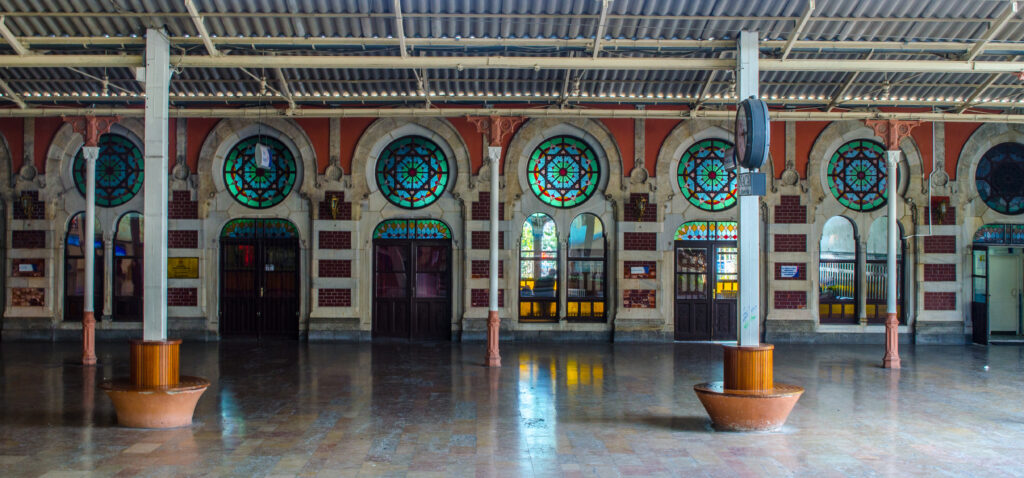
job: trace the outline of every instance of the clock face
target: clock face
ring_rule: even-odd
[[[747,120],[746,103],[741,103],[737,109],[735,125],[735,156],[736,164],[744,164],[747,151]]]

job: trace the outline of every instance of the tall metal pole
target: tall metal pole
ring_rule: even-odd
[[[899,369],[901,364],[898,349],[898,329],[897,298],[898,282],[897,253],[899,245],[899,229],[897,223],[897,203],[900,199],[897,191],[898,181],[898,171],[901,152],[897,149],[887,151],[887,209],[888,219],[887,242],[887,316],[885,325],[886,347],[883,363],[884,368]]]
[[[95,353],[94,333],[95,327],[94,301],[95,281],[95,211],[96,163],[99,153],[99,146],[83,146],[82,151],[86,166],[86,200],[84,235],[80,242],[84,246],[85,264],[85,278],[82,334],[83,344],[82,364],[87,365],[95,365],[97,361]]]
[[[739,196],[739,241],[739,290],[737,327],[738,335],[738,346],[759,346],[760,291],[759,196]],[[757,32],[740,32],[738,46],[737,85],[739,100],[758,96],[759,82],[758,57],[759,53]]]
[[[501,367],[501,360],[499,350],[499,336],[500,323],[498,297],[498,273],[499,261],[498,257],[499,245],[499,175],[501,151],[502,147],[493,145],[488,147],[488,156],[491,163],[490,190],[490,218],[489,281],[489,309],[487,327],[487,343],[486,362],[489,367]]]
[[[144,250],[144,311],[143,338],[147,341],[165,341],[167,333],[167,308],[166,303],[167,281],[167,205],[168,201],[169,87],[170,75],[169,42],[164,30],[148,29],[146,33],[145,104],[145,157],[144,202],[144,236],[146,243]]]

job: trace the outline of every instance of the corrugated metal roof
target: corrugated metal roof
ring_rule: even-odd
[[[314,69],[289,68],[282,72],[299,103],[357,97],[382,102],[422,101],[425,94],[435,101],[478,101],[492,97],[554,102],[568,94],[575,101],[671,101],[692,103],[701,97],[713,103],[731,92],[732,72],[718,72],[704,92],[708,71],[569,71],[498,69],[477,70],[431,69],[419,73],[410,70]],[[590,55],[586,44],[529,46],[510,43],[515,39],[591,40],[597,35],[602,6],[601,0],[401,0],[405,36],[410,39],[502,39],[510,42],[486,47],[460,46],[415,46],[412,55],[440,56],[461,55],[547,56]],[[394,3],[390,0],[194,0],[210,36],[246,39],[219,49],[262,53],[293,54],[398,55],[397,45],[313,47],[301,39],[309,38],[397,39]],[[815,11],[798,39],[810,41],[956,42],[968,45],[978,40],[1007,5],[1006,1],[862,0],[818,0]],[[195,37],[198,33],[181,0],[69,0],[57,3],[28,0],[0,0],[6,24],[18,37],[123,37],[125,45],[49,45],[39,50],[95,53],[140,52],[146,28],[164,26],[172,37]],[[806,8],[807,1],[643,0],[614,0],[610,5],[602,40],[732,40],[740,30],[757,31],[763,40],[788,40],[797,20]],[[81,103],[137,101],[142,90],[127,68],[5,68],[0,77],[33,102],[45,102],[48,95],[82,97]],[[906,98],[964,100],[990,77],[986,74],[951,74],[860,73],[843,96],[858,106],[891,103]],[[270,91],[280,90],[275,72],[218,68],[186,68],[173,77],[171,93],[183,97],[221,96],[257,102],[264,76]],[[845,72],[771,72],[762,72],[762,92],[766,97],[790,99],[796,104],[829,104],[852,74]],[[631,49],[610,46],[601,55],[717,57],[723,48]],[[1021,81],[1005,73],[982,95],[982,99],[1022,101]],[[796,49],[789,58],[860,59],[868,52],[819,52]],[[1024,24],[1018,16],[992,40],[997,43],[1024,42]],[[875,52],[873,58],[908,60],[940,58],[934,53],[919,54]],[[176,44],[177,53],[205,55],[202,43]],[[1007,55],[983,54],[977,60],[1008,61]]]

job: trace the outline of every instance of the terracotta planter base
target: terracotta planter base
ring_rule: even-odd
[[[208,381],[200,377],[181,376],[178,385],[165,387],[134,387],[127,378],[104,382],[100,386],[112,400],[118,419],[118,425],[135,428],[177,428],[191,425],[194,411],[198,400],[209,385]]]
[[[722,382],[714,382],[695,385],[694,390],[710,417],[715,428],[720,430],[735,431],[772,431],[782,427],[804,389],[798,386],[776,383],[772,389],[767,391],[742,391],[725,389]]]

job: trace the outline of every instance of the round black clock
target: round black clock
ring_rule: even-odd
[[[735,148],[737,163],[744,168],[756,170],[767,160],[769,153],[770,135],[767,103],[752,96],[739,103],[736,116],[735,133],[736,144]]]

